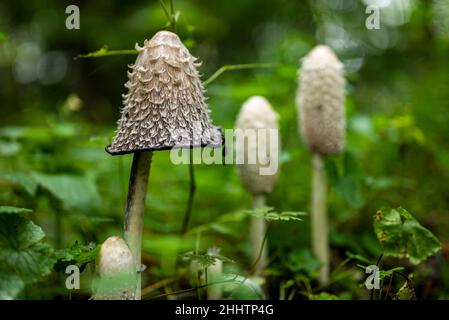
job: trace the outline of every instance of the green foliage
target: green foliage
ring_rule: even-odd
[[[72,208],[82,209],[95,208],[100,206],[101,200],[95,184],[91,179],[83,176],[65,175],[58,174],[58,175],[33,172],[32,176],[38,184],[56,198],[61,201],[66,209],[74,209]]]
[[[0,172],[0,180],[3,180],[12,182],[16,183],[24,189],[30,196],[34,196],[36,192],[37,188],[37,183],[31,178],[26,174],[18,172]]]
[[[55,261],[52,248],[43,241],[45,234],[42,229],[31,221],[16,214],[0,214],[0,299],[12,299],[17,297],[17,296],[27,284],[32,284],[37,282],[50,273]]]
[[[404,283],[398,291],[397,293],[393,295],[393,300],[417,300],[416,294],[414,289],[410,281],[405,281]]]
[[[234,263],[234,261],[218,253],[221,251],[217,248],[210,248],[205,252],[197,253],[193,251],[190,251],[181,255],[182,259],[187,262],[194,262],[202,268],[207,268],[215,264],[219,260],[223,262]]]
[[[396,209],[391,208],[379,210],[374,217],[374,230],[378,239],[382,246],[384,254],[390,256],[409,259],[411,263],[418,264],[426,259],[440,250],[441,245],[437,238],[427,229],[420,225],[418,221],[407,211],[400,207]]]
[[[259,218],[263,218],[268,221],[284,221],[282,222],[291,221],[301,221],[303,220],[299,217],[306,215],[305,214],[304,212],[280,212],[273,211],[274,207],[260,207],[262,208],[257,208],[250,210],[245,210],[243,211],[245,214],[254,216]]]
[[[75,242],[70,248],[62,250],[58,250],[55,255],[57,260],[54,269],[60,272],[64,272],[66,267],[69,265],[77,265],[80,269],[82,271],[88,263],[95,261],[101,247],[101,244],[95,245],[94,243],[90,243],[86,245],[80,244],[82,243]]]

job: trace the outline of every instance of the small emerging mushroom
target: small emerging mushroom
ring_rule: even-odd
[[[133,300],[135,295],[137,276],[135,272],[135,264],[133,256],[129,248],[123,239],[117,236],[111,236],[102,245],[96,261],[96,276],[93,285],[93,289],[94,293],[92,298],[95,300]]]
[[[236,128],[244,131],[248,130],[247,141],[243,143],[237,143],[236,148],[237,154],[244,154],[246,158],[244,164],[239,165],[239,170],[242,183],[245,188],[253,196],[253,208],[258,208],[266,206],[266,196],[271,193],[278,176],[278,163],[280,148],[278,129],[278,115],[273,109],[269,102],[263,96],[254,96],[245,101],[237,117]],[[264,218],[256,217],[252,217],[250,224],[250,236],[252,248],[252,258],[255,262],[263,245],[266,230],[266,223]],[[254,271],[255,276],[260,276],[263,272],[268,263],[268,258],[267,243],[265,242],[262,253]],[[271,174],[261,174],[261,169],[269,165],[273,166],[277,169]],[[277,134],[274,140],[270,136],[275,130]],[[251,130],[255,135],[256,139],[251,139]],[[252,156],[255,161],[250,160]]]
[[[151,40],[144,40],[144,47],[135,46],[139,53],[135,63],[131,65],[128,74],[129,81],[124,85],[129,91],[124,97],[123,105],[116,135],[106,150],[109,154],[116,155],[134,153],[129,184],[124,231],[126,240],[135,258],[136,266],[136,272],[140,273],[141,265],[141,245],[144,210],[150,166],[153,151],[164,150],[175,148],[189,148],[206,146],[217,147],[222,145],[222,137],[221,130],[212,124],[203,93],[204,89],[197,70],[198,65],[197,59],[192,56],[176,34],[166,31],[160,31],[154,35]],[[140,280],[136,295],[136,299],[140,299]]]
[[[329,279],[329,252],[326,204],[327,182],[323,157],[328,155],[337,154],[344,148],[345,140],[345,130],[346,126],[344,104],[344,92],[345,80],[343,74],[343,65],[329,47],[322,45],[318,45],[304,58],[299,75],[299,89],[297,93],[298,120],[302,138],[304,142],[313,155],[312,169],[313,173],[312,180],[312,194],[311,209],[312,239],[313,251],[322,264],[318,280],[322,284],[326,284]]]

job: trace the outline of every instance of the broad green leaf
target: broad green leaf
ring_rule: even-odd
[[[83,176],[46,174],[34,172],[32,176],[40,186],[52,194],[56,198],[62,201],[66,209],[73,208],[81,209],[96,208],[100,206],[101,200],[95,183],[90,179]]]
[[[0,172],[0,180],[12,181],[12,182],[16,183],[22,187],[24,188],[24,189],[29,195],[34,196],[35,193],[37,189],[37,183],[28,175],[23,173],[7,172]]]
[[[374,217],[374,230],[377,237],[383,248],[383,254],[399,258],[408,258],[412,264],[418,264],[426,259],[440,250],[441,245],[437,238],[427,229],[420,225],[418,221],[407,211],[400,207],[396,209],[389,209],[379,210]]]
[[[7,37],[4,33],[0,32],[0,42],[6,41],[7,39]]]
[[[32,210],[24,208],[21,208],[9,206],[0,206],[0,214],[13,214],[28,213],[32,212]]]
[[[35,283],[50,273],[55,261],[53,255],[53,251],[51,247],[41,241],[46,236],[41,228],[33,223],[32,221],[15,214],[4,214],[0,216],[0,298],[13,298],[23,289],[24,285]]]

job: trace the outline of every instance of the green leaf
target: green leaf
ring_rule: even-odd
[[[322,293],[314,294],[309,294],[308,297],[311,300],[339,300],[341,299],[337,296],[326,292],[320,292]]]
[[[186,261],[190,262],[194,261],[195,262],[202,268],[207,268],[215,264],[217,260],[234,263],[234,261],[219,254],[220,250],[220,249],[213,247],[214,248],[209,248],[206,252],[200,253],[196,253],[193,251],[188,252],[181,255],[181,258]]]
[[[328,159],[326,162],[326,169],[329,180],[336,193],[342,198],[353,208],[358,209],[362,207],[365,201],[363,195],[363,185],[362,185],[364,177],[360,170],[360,167],[356,158],[349,152],[345,152],[342,157],[335,159]]]
[[[288,211],[279,213],[274,211],[272,207],[259,207],[261,208],[257,208],[250,210],[244,210],[243,212],[246,214],[265,219],[268,221],[301,221],[303,220],[299,217],[307,214],[303,212],[290,212]]]
[[[41,228],[33,223],[32,221],[15,214],[5,214],[0,216],[0,299],[11,299],[16,297],[26,284],[31,284],[37,282],[50,273],[55,261],[52,248],[41,241],[46,236]]]
[[[383,248],[384,255],[400,258],[407,258],[413,264],[418,264],[426,259],[440,250],[441,245],[438,239],[427,229],[420,225],[418,221],[407,211],[400,207],[396,209],[387,209],[379,210],[374,217],[374,229],[376,236]]]
[[[86,245],[76,242],[73,246],[67,249],[59,250],[56,254],[57,261],[54,267],[55,271],[64,271],[68,265],[76,265],[81,268],[83,268],[89,263],[95,261],[99,252],[101,246],[100,244],[96,245],[94,243],[90,243]]]
[[[0,206],[0,214],[12,214],[29,213],[33,211],[31,209],[21,208],[9,206]]]
[[[4,33],[0,32],[0,42],[6,41],[7,39],[7,37]]]
[[[399,289],[397,293],[393,295],[393,300],[417,300],[415,291],[410,281],[405,281],[404,285]]]
[[[405,268],[403,267],[395,267],[395,268],[384,270],[379,270],[379,279],[382,280],[389,278],[395,273],[393,272],[400,272],[405,270]],[[358,267],[365,270],[369,267],[368,266],[360,265],[362,264],[357,264]]]
[[[4,180],[9,181],[16,183],[22,187],[23,187],[26,192],[31,196],[34,196],[37,189],[37,184],[33,179],[29,177],[29,175],[23,173],[7,172],[0,172],[0,180]]]
[[[315,258],[310,251],[311,250],[303,249],[301,250],[296,250],[290,253],[287,258],[285,263],[289,270],[296,274],[302,272],[306,274],[310,277],[314,277],[316,276],[321,265],[320,261]]]
[[[100,206],[101,200],[95,183],[90,179],[83,176],[46,174],[34,172],[32,175],[33,179],[43,188],[52,194],[53,196],[61,201],[66,209],[75,208],[82,209],[93,208],[97,208]]]

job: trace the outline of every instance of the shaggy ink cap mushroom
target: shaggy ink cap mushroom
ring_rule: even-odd
[[[123,105],[117,131],[110,145],[106,147],[106,151],[112,155],[132,153],[142,151],[165,150],[176,147],[187,148],[208,146],[213,147],[220,147],[223,143],[221,129],[212,124],[204,95],[204,88],[197,70],[198,65],[197,58],[193,57],[177,35],[168,31],[160,31],[154,35],[151,40],[145,40],[143,47],[135,46],[139,53],[135,63],[131,65],[128,74],[129,81],[124,85],[128,90],[127,94],[123,95]]]
[[[297,93],[297,103],[300,129],[302,137],[306,145],[312,152],[324,155],[338,154],[344,148],[345,142],[345,131],[346,127],[344,103],[345,95],[344,89],[345,83],[345,79],[343,75],[343,65],[329,46],[322,45],[318,45],[305,56],[299,75],[299,89]]]

